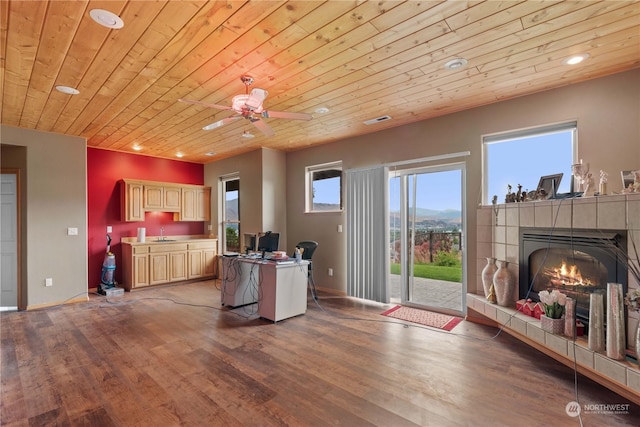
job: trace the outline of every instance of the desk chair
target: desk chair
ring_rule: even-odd
[[[317,241],[300,241],[296,246],[296,248],[303,249],[302,254],[302,260],[309,260],[308,269],[308,280],[312,295],[313,299],[317,301],[317,293],[313,277],[312,262],[312,257],[318,245]]]

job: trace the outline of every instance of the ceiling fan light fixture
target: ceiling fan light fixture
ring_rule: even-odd
[[[117,15],[112,12],[106,10],[100,9],[92,9],[89,13],[92,19],[99,24],[105,27],[112,29],[118,29],[123,28],[124,24],[123,20]]]
[[[62,93],[72,95],[76,95],[80,93],[78,89],[72,87],[61,85],[59,85],[55,87],[56,89],[57,90]]]
[[[464,58],[455,58],[445,63],[444,67],[449,70],[453,70],[457,69],[462,68],[468,64],[468,60]]]
[[[567,65],[576,65],[582,62],[590,57],[591,56],[587,53],[583,53],[585,54],[574,55],[566,59],[564,62]]]

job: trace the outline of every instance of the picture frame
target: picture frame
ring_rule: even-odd
[[[621,172],[622,184],[622,188],[623,190],[628,189],[630,185],[633,186],[634,182],[634,174],[635,170],[624,170],[622,171]]]
[[[557,195],[558,189],[564,173],[556,173],[558,174],[547,175],[541,177],[537,188],[537,192],[542,189],[545,190],[545,194],[544,199],[548,199],[553,198]]]

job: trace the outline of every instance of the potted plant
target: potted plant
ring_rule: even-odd
[[[540,317],[542,329],[553,334],[561,334],[564,330],[564,323],[563,316],[565,311],[566,295],[557,290],[553,290],[550,292],[545,290],[538,293],[541,302],[544,308],[545,313]]]

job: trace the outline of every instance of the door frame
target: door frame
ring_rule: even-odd
[[[18,310],[25,310],[26,306],[23,301],[22,288],[23,290],[22,273],[22,224],[21,217],[22,213],[21,202],[21,185],[20,174],[21,170],[17,168],[0,168],[0,174],[15,175],[16,181],[16,237],[17,241],[16,248],[16,255],[17,269],[16,273],[17,277],[17,304]]]
[[[455,315],[466,315],[467,264],[466,219],[466,161],[452,163],[418,166],[405,169],[396,169],[394,172],[396,177],[401,178],[401,191],[400,214],[402,223],[400,232],[401,240],[401,285],[400,292],[402,305],[411,306],[418,308],[437,310],[439,312]],[[420,304],[410,301],[409,260],[409,255],[412,255],[414,249],[410,247],[408,242],[409,236],[408,227],[406,227],[406,218],[409,214],[407,200],[409,188],[407,182],[411,175],[426,173],[433,173],[450,171],[459,170],[461,183],[461,222],[462,274],[461,311],[451,310],[442,307]]]

